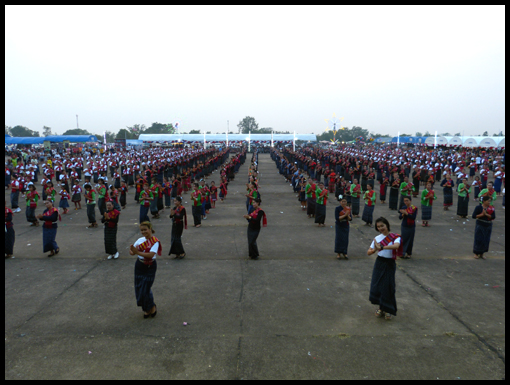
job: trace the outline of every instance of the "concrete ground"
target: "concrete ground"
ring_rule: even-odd
[[[57,239],[61,252],[50,259],[42,251],[42,229],[29,227],[23,211],[15,215],[16,240],[14,258],[5,260],[5,379],[398,379],[500,379],[505,378],[505,215],[500,198],[496,203],[496,218],[487,260],[474,260],[472,250],[475,219],[457,221],[454,211],[442,211],[442,190],[435,204],[430,228],[417,227],[413,259],[397,261],[397,316],[388,321],[374,317],[375,307],[368,300],[374,257],[365,255],[376,230],[365,227],[359,218],[354,219],[350,232],[349,260],[336,260],[334,250],[334,200],[329,201],[325,228],[317,228],[302,210],[291,188],[278,173],[268,154],[259,155],[262,205],[268,216],[268,227],[262,229],[258,241],[260,260],[248,260],[244,193],[248,167],[245,163],[230,186],[226,202],[217,204],[199,230],[191,226],[182,235],[187,258],[175,261],[168,256],[171,226],[168,211],[152,222],[163,247],[153,288],[158,316],[144,320],[142,310],[136,306],[133,282],[134,257],[128,254],[129,245],[141,236],[137,225],[139,208],[129,191],[127,210],[122,210],[117,241],[121,258],[106,261],[102,228],[87,230],[86,210],[72,211],[59,224]],[[385,216],[397,232],[401,228],[396,213],[378,204],[373,217]],[[188,195],[185,206],[191,214]],[[219,180],[216,172],[208,180]]]

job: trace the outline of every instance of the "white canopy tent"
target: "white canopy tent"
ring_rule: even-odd
[[[466,138],[462,145],[465,147],[479,147],[482,137],[469,137],[471,138]]]
[[[141,134],[138,139],[144,142],[179,142],[183,141],[188,142],[204,142],[205,138],[206,143],[217,142],[227,142],[227,134],[146,134]],[[266,142],[270,143],[272,139],[275,142],[291,141],[296,140],[311,141],[316,142],[317,138],[315,134],[288,134],[237,134],[228,134],[228,142],[252,141],[253,143]]]
[[[482,139],[479,144],[480,147],[492,147],[496,148],[498,147],[498,143],[505,137],[481,137]]]
[[[439,146],[443,146],[448,144],[448,140],[447,137],[441,136],[437,136],[437,145]],[[428,137],[427,137],[424,143],[426,145],[431,146],[429,145],[434,145],[435,141],[435,136],[430,136]]]

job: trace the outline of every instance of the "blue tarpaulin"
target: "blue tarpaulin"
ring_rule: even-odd
[[[97,142],[97,139],[95,135],[66,135],[58,136],[54,136],[38,137],[5,137],[5,144],[43,144],[44,141],[49,141],[53,143],[60,143],[66,141],[73,143],[82,142]]]

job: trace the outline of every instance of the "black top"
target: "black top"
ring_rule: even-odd
[[[249,218],[247,220],[249,223],[249,229],[254,230],[260,230],[261,226],[261,221],[264,216],[264,214],[263,210],[259,210],[255,219]]]

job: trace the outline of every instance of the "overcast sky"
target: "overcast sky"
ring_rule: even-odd
[[[505,6],[120,6],[11,6],[6,6],[5,91],[5,125],[22,125],[42,133],[43,126],[49,126],[58,134],[76,127],[76,115],[79,115],[79,127],[96,134],[138,124],[179,122],[183,132],[193,130],[225,132],[229,121],[231,131],[237,132],[237,124],[246,116],[254,116],[259,126],[300,133],[322,133],[328,126],[326,119],[343,117],[342,126],[360,126],[371,132],[391,134],[434,131],[475,135],[487,130],[491,136],[505,130]]]

